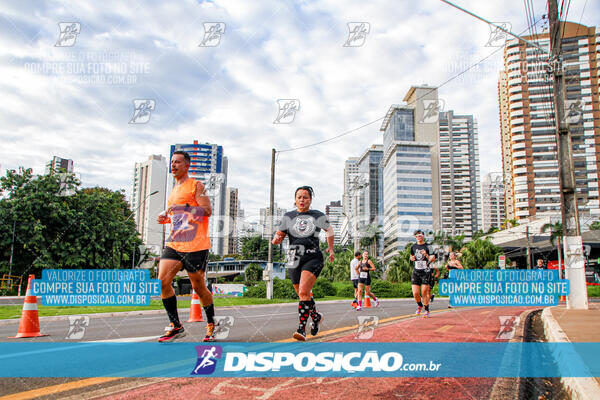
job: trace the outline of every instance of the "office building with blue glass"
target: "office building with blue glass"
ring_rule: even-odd
[[[383,158],[381,162],[383,167],[384,241],[384,262],[388,262],[391,258],[399,253],[410,242],[414,241],[413,233],[417,228],[426,232],[434,230],[432,176],[432,150],[436,144],[432,143],[415,141],[415,109],[407,106],[393,105],[388,112],[382,124],[381,129],[384,133]]]

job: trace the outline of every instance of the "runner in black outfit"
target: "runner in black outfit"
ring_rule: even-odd
[[[305,328],[309,315],[312,320],[311,333],[314,337],[318,332],[319,326],[323,319],[323,314],[317,312],[315,303],[311,296],[311,292],[315,282],[324,266],[323,255],[319,246],[319,233],[321,229],[326,230],[327,234],[329,261],[334,261],[333,247],[334,239],[333,229],[329,223],[325,214],[316,210],[310,210],[314,190],[309,185],[297,188],[295,194],[296,210],[288,212],[284,215],[281,224],[272,241],[275,245],[280,244],[287,234],[289,238],[289,250],[288,255],[290,272],[292,283],[299,297],[299,329],[292,335],[296,339],[302,341],[306,340]]]
[[[456,254],[455,252],[451,252],[449,255],[449,260],[446,266],[448,270],[449,271],[445,274],[444,279],[448,279],[449,277],[449,272],[450,270],[455,269],[463,269],[463,267],[459,260],[457,259]],[[449,303],[448,308],[452,308],[452,307]],[[438,269],[438,273],[439,275],[439,271]]]
[[[411,279],[413,295],[418,306],[416,315],[420,315],[424,305],[425,308],[424,318],[429,317],[430,283],[432,276],[429,264],[435,260],[435,255],[433,255],[433,250],[425,241],[423,231],[417,230],[414,234],[418,243],[412,245],[410,260],[415,262]]]
[[[363,286],[365,289],[365,297],[368,296],[372,298],[375,302],[375,307],[379,306],[379,301],[373,294],[370,289],[371,285],[371,279],[370,272],[375,271],[375,267],[371,260],[369,260],[367,251],[363,251],[362,259],[359,263],[355,268],[356,271],[359,276],[358,285],[358,305],[356,309],[358,311],[360,311],[362,306],[362,296]]]

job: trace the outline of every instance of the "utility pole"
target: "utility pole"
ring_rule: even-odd
[[[270,195],[270,204],[269,208],[270,212],[269,219],[269,233],[268,256],[266,273],[267,283],[266,291],[267,299],[273,299],[273,246],[272,242],[273,236],[273,227],[274,205],[274,192],[275,170],[275,163],[276,151],[273,147],[272,151],[271,170]]]
[[[526,237],[527,243],[526,247],[527,261],[527,269],[531,269],[531,254],[529,236],[529,227],[527,224],[526,229]]]
[[[11,247],[9,263],[9,276],[12,275],[12,267],[13,261],[14,245],[15,235],[16,223],[16,219],[14,219],[13,222],[12,236]],[[11,280],[11,284],[12,286],[12,282]],[[8,278],[11,279],[13,278]]]
[[[585,271],[585,265],[583,255],[583,246],[579,222],[576,189],[572,152],[572,143],[570,131],[566,121],[565,104],[565,87],[561,51],[561,39],[562,33],[559,18],[557,0],[548,0],[548,9],[550,44],[551,55],[549,63],[553,76],[556,136],[559,172],[559,180],[561,199],[561,213],[564,237],[563,242],[565,258],[565,273],[570,285],[570,293],[567,298],[567,308],[580,309],[588,309],[588,304]]]

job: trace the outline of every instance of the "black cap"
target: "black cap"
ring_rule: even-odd
[[[422,230],[419,229],[415,231],[413,235],[422,234],[424,234]]]

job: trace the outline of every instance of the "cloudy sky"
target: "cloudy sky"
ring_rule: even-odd
[[[197,141],[221,144],[229,160],[229,186],[239,188],[242,206],[250,216],[268,203],[271,149],[286,150],[325,140],[383,117],[391,104],[400,103],[411,84],[440,86],[439,95],[445,102],[445,110],[474,115],[479,121],[481,172],[500,171],[497,77],[503,61],[497,47],[486,47],[491,35],[489,26],[437,0],[407,1],[230,1],[126,2],[105,0],[101,2],[42,2],[15,0],[0,4],[0,140],[0,174],[23,165],[42,174],[45,162],[55,155],[73,160],[84,186],[102,186],[130,191],[134,163],[145,160],[151,153],[168,156],[170,144]],[[326,144],[278,154],[275,201],[286,208],[291,207],[294,187],[307,183],[316,189],[315,208],[323,208],[329,201],[341,199],[344,159],[361,154],[372,143],[382,143],[379,121]],[[522,0],[456,0],[458,4],[495,22],[509,22],[516,33],[528,29]],[[600,2],[584,0],[573,0],[566,19],[592,26],[600,20]],[[300,108],[291,123],[273,124],[278,115],[278,99],[298,99]],[[153,100],[154,107],[146,124],[142,115],[132,124],[135,99]],[[363,21],[369,30],[365,38],[344,46],[349,37],[348,23]],[[225,28],[222,36],[205,41],[205,27]],[[546,1],[533,0],[536,20],[546,13]],[[486,61],[450,82],[443,83],[495,51]],[[72,25],[75,36],[65,34]]]

